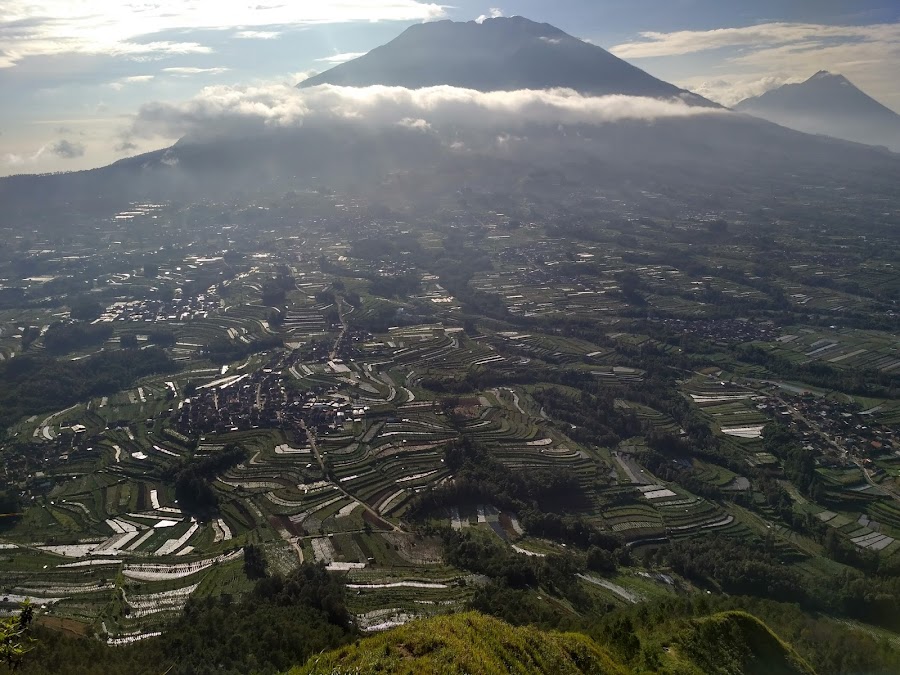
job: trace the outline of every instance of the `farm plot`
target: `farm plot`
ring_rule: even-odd
[[[896,351],[896,342],[893,336],[883,332],[844,328],[843,329],[814,332],[801,330],[793,331],[795,339],[778,343],[778,350],[785,356],[799,362],[816,360],[825,362],[836,368],[855,370],[879,370],[885,372],[896,372],[900,367],[900,356]]]
[[[206,570],[218,564],[229,562],[243,556],[243,549],[239,549],[230,553],[191,562],[171,564],[161,563],[134,563],[126,564],[122,572],[124,576],[130,579],[148,581],[159,581],[185,578]]]
[[[603,512],[603,518],[611,530],[628,540],[661,536],[665,535],[665,528],[663,520],[658,510],[648,503],[626,506],[614,507]]]
[[[756,395],[753,391],[732,383],[715,379],[711,377],[702,377],[698,376],[682,385],[682,392],[696,405],[704,409],[708,406],[715,406],[723,404],[735,404],[750,400]],[[736,412],[738,409],[727,409],[717,412]]]
[[[670,416],[643,405],[629,401],[617,400],[616,406],[623,409],[634,411],[638,419],[645,425],[650,427],[656,431],[677,436],[684,432],[677,423]]]

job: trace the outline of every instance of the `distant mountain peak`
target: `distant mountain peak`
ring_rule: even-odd
[[[489,27],[517,27],[539,32],[547,31],[547,32],[565,35],[562,30],[550,24],[538,22],[519,15],[507,17],[489,17],[480,22],[475,21],[467,22]],[[454,23],[451,20],[447,23]]]
[[[795,129],[869,144],[886,146],[895,150],[900,150],[900,116],[861,90],[843,75],[821,70],[804,82],[793,84],[788,84],[737,104],[734,109]]]
[[[416,24],[408,28],[404,33],[426,33],[433,32],[437,29],[444,30],[460,30],[464,27],[468,32],[495,33],[503,32],[512,33],[529,34],[535,37],[570,37],[562,30],[550,24],[537,22],[522,16],[513,16],[509,17],[489,17],[480,21],[474,20],[463,22],[458,22],[447,19],[438,21]]]
[[[705,99],[654,77],[597,46],[582,41],[549,24],[536,22],[520,16],[488,18],[483,21],[455,22],[447,20],[413,25],[390,42],[354,60],[341,64],[297,85],[304,88],[325,84],[358,87],[377,85],[400,86],[412,89],[444,85],[486,91],[567,88],[588,95],[618,94],[670,99],[680,98],[690,104],[719,107]]]
[[[825,70],[820,70],[804,83],[809,83],[822,82],[840,84],[849,85],[853,86],[851,82],[844,76],[838,73],[832,73]]]

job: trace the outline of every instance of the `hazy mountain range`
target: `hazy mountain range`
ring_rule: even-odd
[[[809,133],[821,134],[872,145],[882,145],[900,152],[900,116],[863,92],[842,75],[821,71],[804,82],[796,84],[788,84],[757,97],[746,99],[735,106],[735,110],[763,118],[781,125]]]
[[[556,202],[573,190],[614,189],[654,192],[683,203],[694,199],[755,205],[810,185],[873,194],[895,190],[900,176],[900,155],[861,145],[796,132],[751,116],[732,112],[653,77],[606,52],[547,25],[513,18],[464,23],[440,22],[414,26],[387,45],[302,83],[298,89],[261,90],[249,88],[217,99],[195,101],[182,106],[161,104],[139,114],[137,123],[187,125],[183,139],[170,148],[123,160],[93,171],[47,176],[19,176],[0,180],[3,218],[27,221],[55,206],[101,213],[107,204],[130,199],[192,199],[249,196],[259,189],[275,191],[322,187],[422,201],[472,184],[486,190],[540,194]]]

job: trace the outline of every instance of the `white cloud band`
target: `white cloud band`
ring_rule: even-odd
[[[360,57],[366,54],[366,52],[348,52],[344,53],[339,53],[324,57],[315,59],[316,62],[322,62],[331,65],[335,65],[342,64]]]
[[[155,103],[143,106],[134,120],[130,133],[141,138],[175,138],[186,135],[253,133],[267,129],[298,127],[307,123],[341,121],[376,127],[401,125],[426,131],[453,128],[458,126],[513,131],[535,124],[557,125],[600,124],[625,120],[653,121],[658,118],[729,114],[715,109],[692,107],[680,100],[665,100],[617,95],[598,97],[583,96],[571,90],[483,92],[446,86],[416,89],[380,86],[354,88],[325,85],[307,89],[270,85],[254,87],[214,86],[205,88],[195,98],[183,103]]]

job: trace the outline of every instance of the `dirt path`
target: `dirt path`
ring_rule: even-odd
[[[398,532],[403,532],[402,528],[390,523],[376,511],[365,502],[346,490],[340,483],[331,483],[346,497],[354,501],[359,502],[368,513],[379,521],[386,523],[392,527],[393,531]],[[322,471],[327,477],[324,461],[319,450],[316,437],[314,431],[308,428],[304,421],[300,424],[307,434],[307,438]]]
[[[588,582],[606,589],[612,592],[628,602],[634,604],[638,603],[644,600],[642,596],[625,588],[607,580],[590,575],[582,574],[577,574],[576,576]]]
[[[632,466],[630,458],[627,461],[620,453],[615,453],[614,458],[630,479],[633,484],[647,485],[654,484],[656,481],[650,476],[640,470],[636,464]]]
[[[342,342],[348,329],[348,324],[344,316],[343,303],[339,297],[335,299],[338,308],[339,320],[342,327],[341,331],[336,340],[330,353],[330,359],[333,360],[338,357],[339,349]]]

